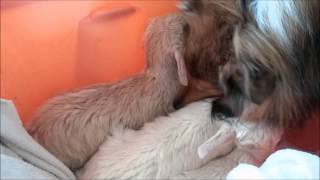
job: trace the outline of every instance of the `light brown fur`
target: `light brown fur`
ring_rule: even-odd
[[[108,84],[101,84],[75,90],[61,94],[47,101],[32,118],[31,123],[28,127],[28,132],[42,145],[59,159],[72,169],[76,169],[82,166],[96,151],[102,142],[106,141],[108,136],[112,135],[111,128],[120,124],[127,128],[138,129],[142,127],[145,122],[153,120],[156,116],[165,115],[174,110],[173,105],[174,101],[180,96],[184,88],[179,81],[178,70],[174,52],[182,53],[184,41],[183,33],[184,21],[179,17],[174,15],[161,23],[150,22],[145,34],[146,67],[143,73],[134,76],[125,80]],[[176,23],[177,19],[180,23]]]
[[[184,104],[215,93],[220,94],[217,90],[211,90],[217,85],[218,79],[217,73],[219,64],[223,64],[233,56],[229,48],[231,41],[230,31],[232,31],[239,15],[232,8],[234,2],[225,4],[221,1],[217,1],[217,10],[211,12],[207,7],[200,16],[193,14],[184,14],[178,18],[180,22],[170,27],[152,22],[153,30],[147,29],[145,37],[146,65],[145,72],[125,80],[111,84],[98,85],[72,91],[55,97],[47,102],[35,115],[28,130],[35,139],[72,169],[76,169],[82,166],[93,154],[101,143],[105,141],[109,135],[113,135],[109,128],[120,123],[129,128],[138,129],[142,127],[145,122],[153,120],[156,116],[167,114],[173,110],[172,106],[175,101],[179,103],[180,99]],[[189,89],[181,88],[176,62],[173,61],[175,52],[179,52],[185,56],[187,68],[194,80],[189,82]],[[202,87],[208,86],[199,94],[195,94],[194,89],[202,89],[196,88],[200,79],[211,82],[211,86],[204,83]],[[209,21],[212,14],[218,19],[213,22]],[[169,30],[175,32],[170,35],[161,33]],[[217,39],[211,39],[206,37],[217,37]]]
[[[182,137],[181,142],[173,136],[174,140],[178,142],[170,143],[173,139],[166,138],[170,133],[166,131],[165,135],[157,135],[158,132],[162,132],[163,129],[170,128],[172,124],[160,124],[163,126],[154,126],[154,129],[147,126],[143,129],[125,137],[121,140],[109,141],[102,145],[99,151],[88,163],[82,173],[85,172],[82,178],[92,177],[105,179],[112,178],[147,178],[155,178],[158,167],[156,165],[158,158],[166,157],[166,153],[174,152],[173,155],[178,157],[179,145],[185,139]],[[223,6],[223,1],[219,1],[221,4],[214,6],[218,8],[224,7],[220,11],[204,12],[209,14],[203,14],[199,16],[193,13],[182,14],[190,26],[186,28],[187,36],[187,40],[186,53],[185,57],[187,66],[192,76],[209,80],[212,84],[217,85],[217,65],[226,63],[231,58],[233,53],[230,47],[232,42],[232,34],[230,35],[240,15],[229,13],[230,9]],[[189,167],[186,162],[193,162],[192,165],[196,164],[191,157],[185,157],[185,160],[180,163],[176,164],[169,160],[161,161],[165,168],[169,167],[174,173],[178,173],[175,168],[179,168],[182,163],[184,168]],[[156,148],[151,150],[145,147],[158,147],[158,146],[166,150],[162,153],[158,154]],[[161,144],[162,141],[176,145],[167,147]],[[210,17],[214,13],[218,21],[211,22]],[[206,37],[214,36],[219,32],[222,34],[217,35],[217,39],[211,39]],[[125,148],[127,143],[132,141],[138,144],[129,143],[129,150]],[[222,19],[222,15],[228,15],[224,18],[231,16],[229,20]],[[196,135],[190,137],[197,137],[195,142],[198,143],[201,141]],[[154,131],[150,135],[148,131],[157,130],[157,127],[162,131]],[[139,138],[135,138],[135,133],[139,134]],[[149,141],[154,138],[158,141]],[[198,131],[200,136],[203,132]],[[183,131],[183,133],[190,134],[187,132]],[[225,5],[234,5],[228,3]],[[236,164],[230,163],[230,166]],[[155,123],[160,123],[156,121]]]
[[[220,87],[221,82],[217,76],[219,75],[219,71],[224,65],[230,61],[234,61],[235,55],[233,45],[233,38],[234,32],[237,26],[243,19],[240,9],[240,2],[236,0],[213,0],[215,1],[207,0],[180,0],[178,3],[178,7],[190,25],[189,35],[187,43],[187,46],[190,53],[187,53],[185,58],[188,70],[192,76],[205,79],[211,83],[214,87]],[[214,106],[212,114],[214,116],[221,113],[228,116],[232,115],[237,112],[232,112],[228,106],[216,107],[223,104],[218,101],[214,101]],[[237,107],[240,103],[233,105]],[[223,85],[221,90],[224,90]],[[202,52],[200,53],[193,53],[195,52]],[[218,63],[219,68],[216,67]]]
[[[102,144],[97,152],[80,171],[77,175],[78,179],[165,179],[181,173],[185,171],[190,171],[196,173],[199,178],[203,179],[209,173],[208,179],[223,177],[219,175],[226,175],[229,170],[240,162],[246,162],[259,163],[273,150],[281,135],[281,131],[271,130],[254,123],[238,123],[235,119],[231,118],[226,121],[222,121],[218,119],[211,120],[211,100],[205,100],[192,103],[172,113],[166,117],[159,117],[153,122],[148,123],[140,130],[136,131],[119,129],[116,135],[110,138],[110,140]],[[209,139],[213,137],[211,145],[205,156],[199,157],[199,146]],[[178,178],[181,179],[191,179],[196,178],[189,175],[188,178]],[[212,167],[211,172],[207,170]],[[232,150],[231,155],[227,154]]]
[[[234,30],[241,18],[241,15],[235,0],[181,0],[178,4],[178,8],[180,9],[182,14],[188,23],[190,27],[186,44],[186,55],[185,59],[188,70],[193,77],[206,80],[213,84],[216,88],[218,85],[218,70],[217,65],[220,66],[226,63],[235,56],[232,47],[232,39]]]

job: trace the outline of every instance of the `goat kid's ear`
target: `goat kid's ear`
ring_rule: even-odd
[[[174,56],[177,66],[178,74],[180,83],[184,86],[188,86],[188,75],[185,63],[185,61],[182,55],[179,51],[174,51]]]

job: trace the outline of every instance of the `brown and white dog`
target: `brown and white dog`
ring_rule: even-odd
[[[227,7],[227,9],[235,15],[230,22],[230,16],[221,16],[220,19],[225,18],[225,22],[229,22],[238,24],[236,28],[229,26],[229,29],[222,38],[232,38],[231,46],[221,46],[221,48],[227,49],[231,47],[230,56],[226,65],[222,64],[219,75],[220,77],[220,84],[225,93],[226,98],[222,101],[230,106],[234,114],[242,119],[263,121],[268,125],[280,127],[300,126],[304,119],[308,119],[311,114],[320,103],[320,63],[319,59],[320,55],[320,1],[316,0],[304,1],[296,1],[276,0],[270,1],[248,0],[211,1],[209,0],[181,0],[179,7],[185,13],[191,13],[208,16],[207,21],[217,21],[217,5]],[[202,76],[210,76],[205,67],[196,66],[198,70],[203,72]],[[199,23],[199,28],[208,26]],[[216,35],[210,38],[219,40]],[[198,62],[199,66],[204,62]],[[211,62],[205,62],[207,65]]]
[[[274,1],[242,0],[241,5],[243,17],[235,31],[233,42],[236,57],[230,61],[221,69],[220,80],[226,96],[226,102],[232,108],[234,113],[242,119],[257,120],[263,121],[268,125],[275,127],[287,127],[300,126],[319,107],[320,101],[320,11],[320,1],[316,0],[300,1],[272,0]]]
[[[237,0],[224,2],[234,2],[238,6],[241,13],[237,27],[235,30],[232,42],[235,56],[220,69],[220,83],[225,93],[225,97],[221,102],[231,108],[235,116],[240,116],[240,119],[255,121],[259,128],[265,129],[270,127],[274,129],[286,127],[299,126],[312,114],[319,119],[320,89],[320,63],[319,59],[320,55],[320,1],[315,0],[305,1],[280,1]],[[248,154],[239,149],[235,149],[230,154],[210,162],[201,168],[185,172],[171,179],[194,179],[225,178],[226,174],[236,165],[240,162],[245,163],[249,162],[247,158]],[[183,11],[189,11],[202,14],[204,7],[211,7],[215,5],[218,1],[194,0],[181,0],[184,8]],[[212,22],[216,18],[212,16]],[[217,109],[213,107],[215,114]]]

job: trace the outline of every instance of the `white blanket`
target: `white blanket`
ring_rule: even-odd
[[[12,102],[10,101],[1,99],[1,168],[1,179],[69,179],[73,180],[76,178],[73,174],[65,165],[52,155],[40,145],[35,141],[32,138],[26,131],[24,128],[16,110]]]
[[[320,165],[320,159],[318,156],[305,152],[295,150],[291,149],[283,149],[285,150],[280,150],[274,153],[270,156],[267,159],[259,168],[255,166],[248,164],[241,164],[229,172],[228,177],[227,175],[227,180],[242,179],[248,180],[249,179],[256,179],[254,180],[261,179],[265,180],[272,179],[276,180],[284,179],[309,180],[307,179],[313,180],[320,179],[320,171],[319,173]]]

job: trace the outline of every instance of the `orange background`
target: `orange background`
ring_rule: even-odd
[[[142,0],[138,1],[130,0],[91,0],[27,1],[28,0],[14,1],[8,0],[1,3],[1,97],[13,100],[24,123],[28,121],[35,109],[47,99],[60,92],[73,88],[90,84],[118,80],[139,72],[144,66],[142,41],[142,37],[145,26],[149,18],[175,10],[176,0]],[[320,153],[319,132],[319,116],[317,112],[313,119],[303,129],[291,130],[285,135],[288,144],[307,151]]]
[[[105,1],[71,0],[60,1],[11,1],[1,1],[1,97],[13,100],[24,123],[28,121],[36,108],[47,99],[55,94],[72,88],[100,82],[107,82],[124,78],[140,71],[144,66],[142,37],[145,26],[149,18],[175,10],[176,1],[172,0],[142,1],[123,0]],[[121,13],[115,15],[111,14],[118,11]]]

